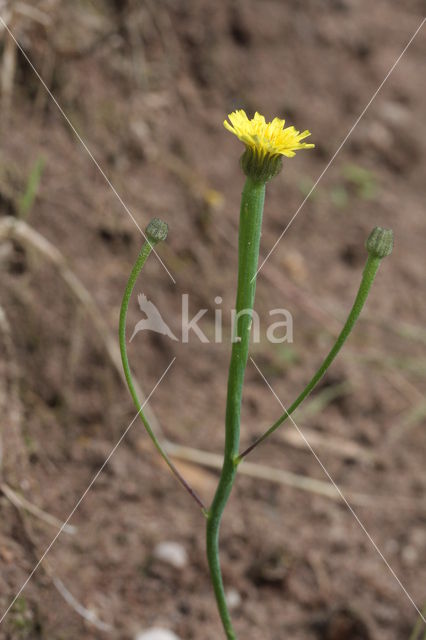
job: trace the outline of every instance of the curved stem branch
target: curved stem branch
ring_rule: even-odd
[[[350,334],[360,314],[365,303],[379,266],[381,259],[370,254],[367,259],[359,289],[353,305],[346,322],[341,332],[332,348],[315,374],[307,385],[285,413],[261,436],[238,456],[237,460],[237,464],[241,462],[251,451],[278,429],[312,391],[321,379],[341,349],[346,340]]]
[[[119,340],[121,357],[126,381],[131,395],[136,408],[147,432],[158,451],[172,472],[184,488],[204,511],[206,510],[205,505],[192,487],[186,481],[177,469],[164,450],[154,433],[144,413],[135,388],[133,382],[131,371],[128,359],[126,343],[126,319],[130,299],[135,283],[140,272],[153,248],[153,242],[146,241],[141,250],[133,267],[126,286],[120,310],[119,331]]]
[[[228,388],[226,412],[226,428],[224,458],[222,470],[215,496],[207,516],[207,554],[212,581],[219,611],[228,640],[236,640],[226,600],[219,559],[219,531],[223,512],[230,495],[237,471],[236,459],[239,451],[241,401],[245,370],[247,362],[255,289],[265,190],[265,184],[256,182],[247,177],[242,195],[240,215],[238,277],[235,323],[231,358],[228,379]]]

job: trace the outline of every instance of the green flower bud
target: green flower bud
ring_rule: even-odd
[[[380,227],[375,227],[370,234],[366,242],[366,248],[370,256],[382,259],[392,253],[393,245],[393,231],[390,229],[384,229]]]
[[[166,239],[168,234],[168,226],[165,222],[158,218],[153,218],[147,226],[145,232],[147,238],[151,244],[156,244]]]
[[[247,147],[241,158],[241,166],[243,171],[246,176],[250,177],[253,181],[265,183],[269,181],[281,171],[282,167],[282,156],[275,154],[276,155],[266,154],[262,155],[257,152],[257,150],[251,147]]]

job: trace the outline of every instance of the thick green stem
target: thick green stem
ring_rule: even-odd
[[[360,286],[355,301],[343,328],[335,343],[321,365],[308,384],[284,414],[260,437],[251,445],[238,456],[237,463],[241,462],[252,450],[267,438],[277,429],[281,426],[311,392],[321,379],[339,352],[352,330],[361,312],[367,298],[381,260],[380,258],[369,255],[364,270]]]
[[[238,283],[237,287],[236,312],[232,350],[228,379],[228,387],[226,413],[226,428],[223,466],[218,486],[207,518],[207,554],[211,576],[219,611],[228,640],[236,639],[226,601],[219,559],[219,532],[222,516],[234,482],[237,468],[236,460],[238,455],[240,434],[240,415],[243,383],[248,354],[252,315],[255,294],[256,280],[265,190],[265,184],[256,182],[247,177],[242,195],[240,216],[239,239]]]
[[[140,272],[153,248],[153,242],[146,241],[143,246],[134,265],[126,286],[121,306],[119,325],[119,342],[123,368],[128,387],[134,403],[145,428],[156,448],[170,469],[182,485],[201,508],[205,511],[205,506],[200,498],[197,494],[181,475],[162,447],[154,433],[145,415],[134,386],[130,367],[127,354],[126,339],[126,319],[130,299],[135,283]]]

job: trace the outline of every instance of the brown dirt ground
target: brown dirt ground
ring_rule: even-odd
[[[176,1],[44,2],[32,6],[41,15],[15,14],[12,24],[15,34],[141,227],[155,214],[170,223],[169,240],[157,250],[177,281],[175,286],[153,256],[137,288],[156,303],[178,333],[180,293],[189,292],[191,309],[210,309],[203,326],[211,335],[215,296],[222,295],[225,317],[234,301],[238,208],[242,177],[237,163],[242,146],[221,127],[225,115],[236,107],[286,116],[291,124],[311,129],[316,151],[301,152],[268,188],[261,253],[265,256],[421,21],[422,1],[348,0]],[[362,321],[315,396],[295,415],[298,424],[312,439],[321,459],[419,607],[426,601],[425,417],[424,172],[426,129],[422,75],[426,45],[423,31],[407,52],[261,272],[256,306],[263,319],[271,308],[286,306],[294,316],[294,344],[275,347],[264,340],[253,348],[253,356],[287,406],[329,348],[354,297],[365,256],[364,239],[375,224],[395,229],[395,253],[383,263]],[[78,534],[62,534],[0,627],[0,639],[132,638],[137,629],[157,625],[171,627],[183,640],[217,640],[222,634],[207,575],[202,516],[156,457],[140,424],[136,422],[72,518]],[[11,330],[1,322],[2,481],[58,519],[66,518],[134,414],[128,394],[106,353],[104,336],[69,292],[59,270],[18,239],[0,241],[1,302]],[[345,505],[326,497],[264,480],[240,477],[222,528],[222,559],[226,584],[238,590],[243,602],[233,613],[239,637],[248,640],[406,640],[417,619],[415,610]],[[142,241],[138,230],[24,60],[18,54],[12,94],[3,96],[0,169],[0,216],[19,216],[19,203],[33,165],[41,156],[46,160],[38,194],[26,222],[54,244],[93,297],[99,314],[114,338],[123,286]],[[174,355],[176,361],[150,404],[169,440],[204,450],[221,452],[229,345],[174,342],[145,332],[136,337],[128,351],[139,382],[148,394]],[[0,608],[4,610],[54,536],[55,528],[15,508],[4,494],[0,497]],[[296,445],[290,425],[252,455],[252,462],[327,481],[308,448]],[[252,366],[248,368],[244,402],[242,440],[246,445],[278,416],[281,409]],[[189,554],[188,568],[179,572],[152,559],[156,542],[171,539],[183,545]],[[59,577],[78,601],[115,629],[110,634],[97,630],[74,611],[55,589],[51,576]],[[186,463],[181,467],[207,500],[212,496],[217,472]],[[134,297],[128,327],[141,317]],[[3,70],[7,38],[2,32]]]

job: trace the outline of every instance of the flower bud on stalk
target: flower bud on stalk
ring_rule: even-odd
[[[162,241],[166,240],[168,233],[168,226],[165,222],[158,218],[153,218],[147,226],[145,232],[146,236],[150,243],[155,245]]]
[[[386,229],[379,227],[375,227],[370,234],[366,242],[366,248],[369,254],[373,257],[382,259],[392,253],[393,247],[393,231],[390,229]]]

